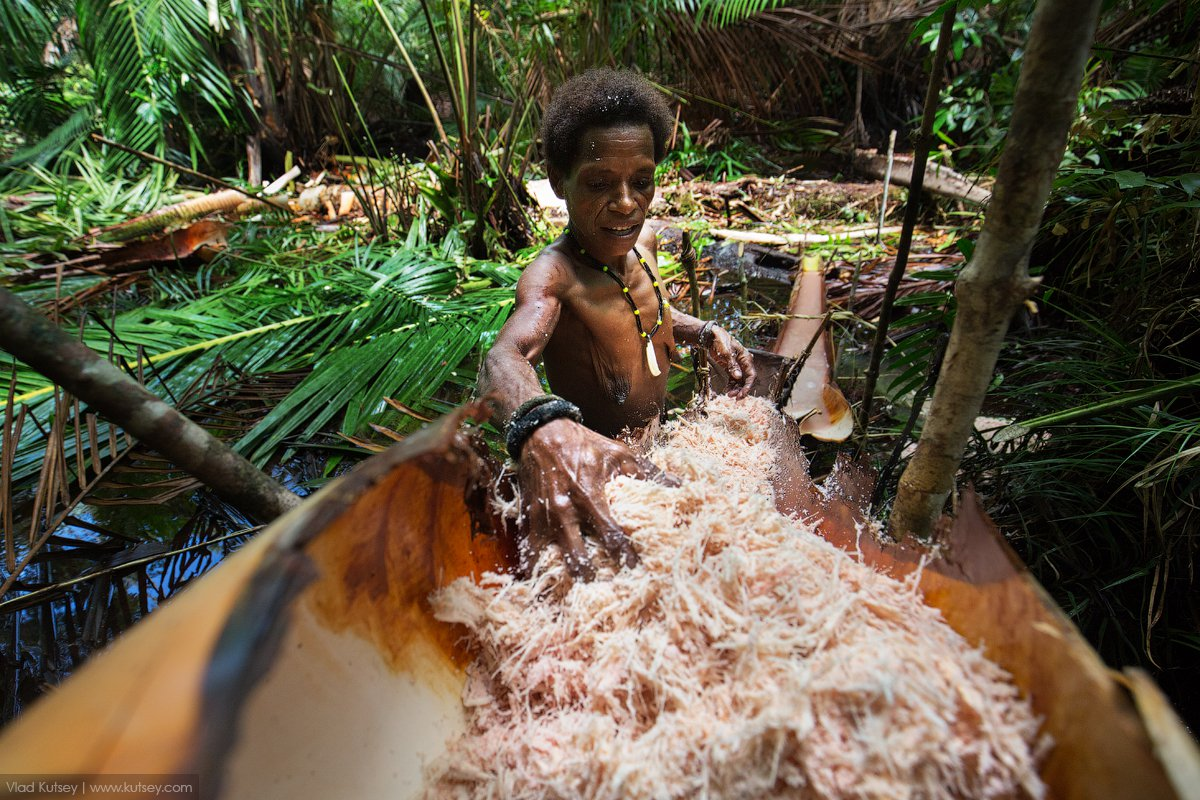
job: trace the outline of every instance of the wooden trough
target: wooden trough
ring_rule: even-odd
[[[6,730],[0,741],[0,773],[30,775],[199,774],[202,798],[415,798],[422,788],[422,769],[465,722],[460,697],[468,655],[457,646],[459,631],[432,618],[426,600],[431,591],[463,575],[476,575],[507,561],[501,539],[476,532],[489,524],[480,501],[491,467],[462,423],[479,409],[464,409],[370,460],[301,505],[98,656]],[[1055,798],[1195,798],[1200,787],[1200,762],[1194,744],[1153,683],[1139,671],[1109,671],[1021,564],[971,497],[961,505],[945,554],[924,569],[920,583],[926,598],[970,642],[982,642],[990,658],[1011,672],[1056,741],[1042,774]],[[839,546],[854,548],[850,504],[827,505],[821,532]],[[917,552],[883,549],[863,539],[863,558],[899,576],[915,568]],[[816,508],[811,482],[800,479],[779,486],[782,508]],[[776,451],[783,467],[798,462],[795,446],[782,441]]]

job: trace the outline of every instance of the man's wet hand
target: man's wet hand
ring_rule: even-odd
[[[646,459],[637,455],[626,445],[603,436],[571,420],[559,418],[536,429],[523,446],[518,471],[526,534],[519,548],[519,569],[529,575],[542,549],[552,542],[559,543],[567,569],[573,577],[585,580],[595,578],[595,568],[587,554],[583,536],[589,535],[597,539],[618,565],[636,566],[638,557],[632,543],[612,514],[605,497],[605,486],[612,477],[623,475],[669,483],[673,481]]]
[[[748,350],[721,327],[713,326],[711,340],[707,348],[709,359],[723,370],[728,376],[727,394],[739,398],[744,398],[750,390],[754,382],[756,375],[752,357]]]

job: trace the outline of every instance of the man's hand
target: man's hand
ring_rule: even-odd
[[[752,357],[748,350],[725,330],[718,326],[712,326],[710,335],[711,339],[707,344],[706,348],[710,361],[720,367],[728,376],[727,394],[741,399],[747,395],[753,385],[756,375]]]
[[[582,425],[567,419],[558,419],[540,426],[523,445],[518,471],[526,534],[519,547],[519,569],[526,575],[531,572],[541,551],[551,542],[559,543],[568,572],[577,579],[592,580],[596,571],[587,554],[583,535],[595,536],[619,566],[634,566],[639,561],[632,543],[611,513],[604,495],[605,484],[614,476],[623,475],[672,483],[658,468],[623,444],[594,432]]]

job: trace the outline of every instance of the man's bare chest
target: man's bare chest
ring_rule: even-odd
[[[671,309],[663,296],[645,285],[628,286],[628,293],[622,287],[594,282],[574,293],[563,303],[560,319],[553,337],[560,344],[578,351],[589,350],[606,362],[632,360],[653,341],[656,353],[663,354],[672,345],[671,328]]]

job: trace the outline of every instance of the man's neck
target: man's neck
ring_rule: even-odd
[[[591,255],[568,227],[566,233],[567,243],[573,252],[579,255],[589,266],[598,270],[607,267],[628,283],[633,278],[641,272],[640,260],[636,245],[611,263],[602,261]]]
[[[637,256],[634,251],[636,246],[616,260],[616,264],[610,264],[609,267],[628,284],[642,273]]]

